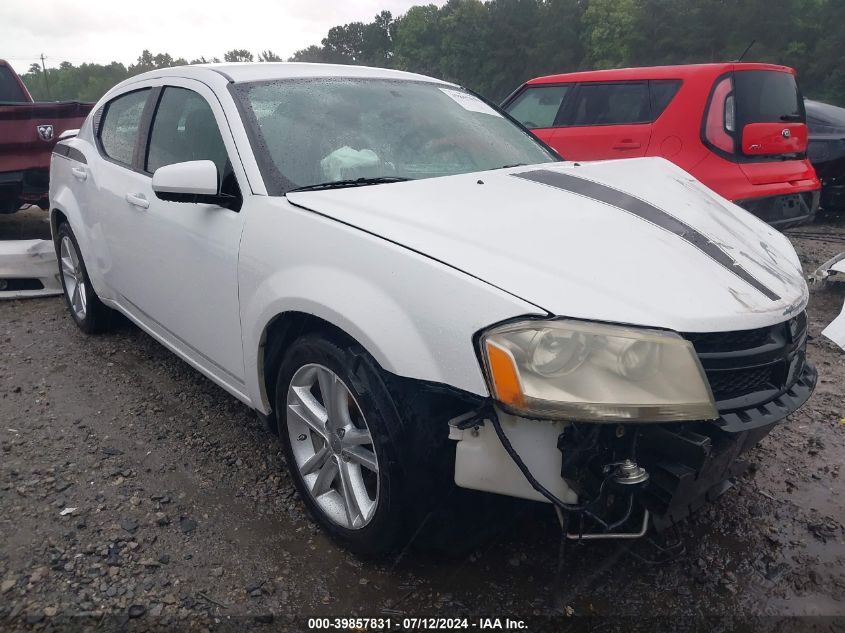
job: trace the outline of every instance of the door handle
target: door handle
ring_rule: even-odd
[[[143,194],[139,194],[127,193],[125,197],[126,201],[130,204],[139,208],[143,209],[147,209],[149,206],[149,202]]]
[[[81,181],[85,181],[87,178],[87,170],[83,167],[71,167],[71,171],[74,177]]]
[[[624,139],[613,145],[613,149],[620,150],[638,149],[642,146],[640,142],[636,142],[630,139]]]

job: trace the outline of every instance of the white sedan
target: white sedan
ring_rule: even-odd
[[[291,478],[314,518],[336,539],[358,552],[390,551],[432,524],[467,531],[472,527],[451,518],[449,500],[484,495],[453,490],[456,486],[552,504],[572,538],[632,537],[680,520],[744,468],[740,455],[811,396],[817,373],[805,360],[807,289],[795,251],[783,235],[710,191],[668,161],[652,158],[579,164],[563,161],[497,108],[457,85],[400,71],[326,65],[264,63],[178,67],[138,75],[116,86],[101,99],[75,138],[58,143],[52,160],[50,202],[52,226],[69,313],[86,334],[106,330],[113,309],[121,312],[175,353],[256,411],[281,437]]]

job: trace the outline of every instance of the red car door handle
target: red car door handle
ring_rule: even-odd
[[[641,146],[640,142],[637,142],[630,139],[624,139],[620,141],[613,145],[613,149],[620,150],[639,149]]]

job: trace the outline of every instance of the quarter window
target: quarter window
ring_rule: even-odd
[[[651,120],[650,96],[647,82],[624,82],[626,83],[581,84],[575,94],[569,124],[573,126],[612,125],[647,123]]]
[[[219,183],[231,168],[228,164],[228,155],[212,110],[204,98],[192,90],[175,87],[167,87],[163,92],[157,108],[152,126],[149,146],[145,169],[150,173],[163,166],[181,162],[201,160],[212,160],[217,167]]]
[[[677,93],[681,85],[681,80],[651,80],[650,83],[652,108],[651,117],[651,121],[656,121],[667,107]]]
[[[513,100],[506,108],[509,114],[525,126],[529,128],[546,128],[554,126],[560,107],[570,88],[570,85],[554,85],[552,86],[544,86],[528,87]]]
[[[100,141],[104,154],[113,160],[128,166],[133,164],[133,157],[138,138],[138,133],[145,104],[149,93],[149,89],[144,89],[125,94],[113,100],[107,104],[99,130]]]

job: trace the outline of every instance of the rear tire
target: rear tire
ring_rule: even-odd
[[[64,222],[58,226],[56,241],[56,251],[65,301],[72,318],[80,329],[87,334],[94,334],[106,331],[110,327],[112,310],[105,306],[96,295],[92,285],[77,241],[68,223]]]

